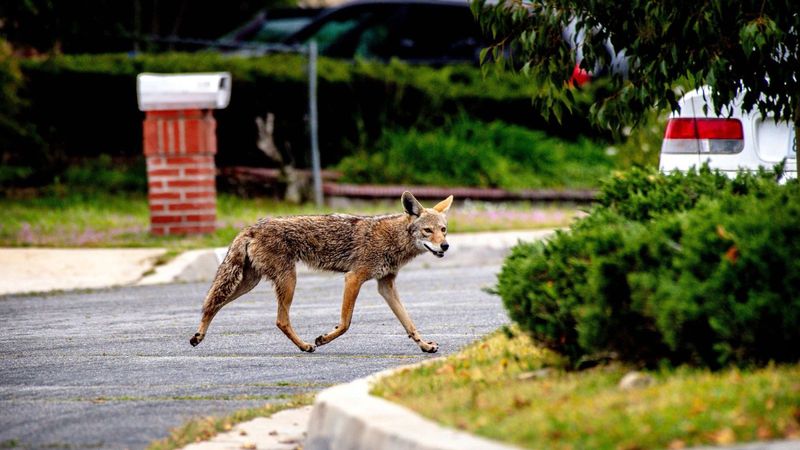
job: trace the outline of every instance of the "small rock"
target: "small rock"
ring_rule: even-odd
[[[257,446],[255,443],[249,442],[247,443],[242,444],[241,449],[244,450],[257,450]]]
[[[654,383],[654,379],[650,376],[644,373],[636,371],[632,371],[623,376],[620,382],[618,387],[623,390],[627,390],[644,388],[649,386]]]
[[[438,375],[450,375],[455,373],[455,369],[453,365],[449,364],[446,364],[436,370],[435,373]]]
[[[670,450],[681,450],[685,448],[686,447],[686,443],[682,440],[678,439],[675,439],[669,443],[668,448]]]
[[[518,375],[517,378],[520,381],[526,381],[536,379],[540,379],[548,377],[553,373],[553,369],[549,368],[543,368],[538,370],[529,372],[525,372]]]
[[[736,442],[736,436],[734,431],[730,427],[726,427],[714,433],[712,433],[712,437],[715,443],[719,445],[729,445]]]
[[[277,431],[273,430],[269,432],[268,435],[272,436],[276,436],[278,433]]]

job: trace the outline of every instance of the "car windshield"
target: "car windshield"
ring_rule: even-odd
[[[252,37],[252,41],[265,43],[278,42],[300,29],[312,21],[313,17],[295,17],[291,18],[287,18],[273,19],[265,21],[256,34]]]

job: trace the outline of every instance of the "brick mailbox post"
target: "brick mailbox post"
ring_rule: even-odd
[[[217,150],[216,137],[216,123],[211,110],[227,107],[230,96],[230,75],[226,73],[214,74],[159,75],[151,74],[140,74],[137,79],[139,108],[146,113],[143,125],[143,143],[147,166],[151,232],[158,235],[209,233],[215,231],[216,211],[215,167],[214,158]]]

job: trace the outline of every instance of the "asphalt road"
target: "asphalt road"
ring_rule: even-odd
[[[269,283],[262,282],[254,291],[222,309],[213,323],[205,340],[195,349],[187,341],[195,331],[207,283],[125,288],[35,296],[0,297],[0,317],[4,326],[0,336],[0,448],[15,444],[22,448],[142,448],[192,417],[214,415],[284,400],[287,394],[317,390],[387,368],[428,359],[406,335],[371,281],[362,288],[349,332],[312,354],[301,353],[275,326],[276,303]],[[497,267],[437,268],[433,262],[430,269],[402,271],[398,279],[399,293],[423,337],[440,343],[440,354],[451,353],[508,321],[499,299],[480,290],[494,283]],[[343,277],[339,275],[300,275],[291,317],[298,334],[308,341],[331,329],[338,320]]]

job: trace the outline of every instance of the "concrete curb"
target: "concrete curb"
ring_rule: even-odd
[[[424,418],[411,410],[369,394],[370,387],[378,380],[401,370],[406,370],[417,365],[391,369],[341,385],[324,390],[316,397],[311,414],[304,449],[309,450],[509,450],[518,448],[502,444],[464,432],[444,427]]]
[[[218,257],[216,249],[200,249],[198,250],[192,250],[182,253],[166,264],[154,267],[154,272],[144,277],[135,284],[139,285],[148,285],[181,282],[186,282],[207,281],[212,279],[221,261]]]

